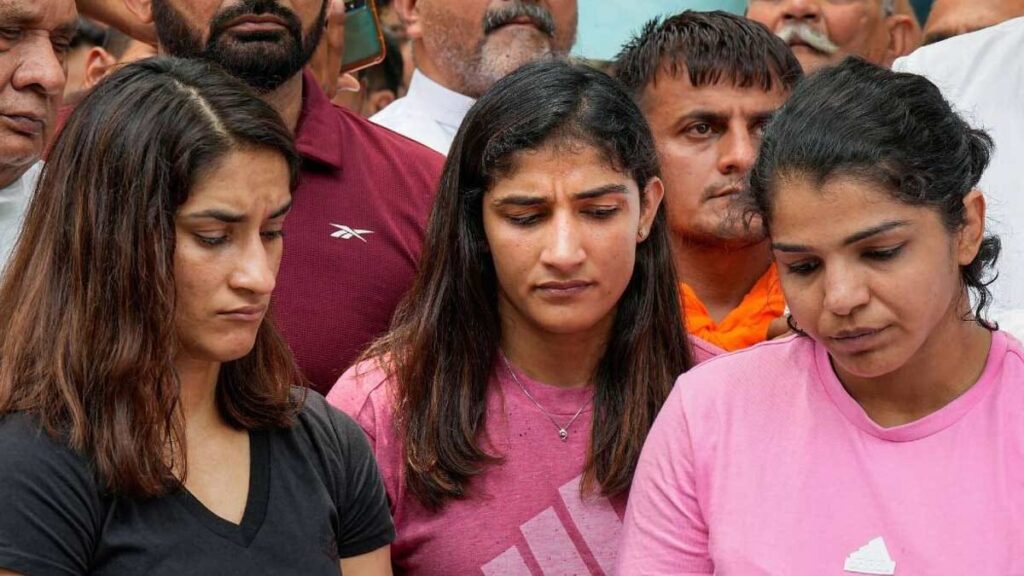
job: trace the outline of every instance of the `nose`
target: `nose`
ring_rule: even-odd
[[[261,241],[252,241],[235,262],[235,267],[230,277],[231,288],[261,296],[268,295],[272,292],[276,284],[276,275],[280,258],[273,245],[269,246]]]
[[[14,88],[20,90],[34,90],[49,97],[61,94],[66,83],[66,69],[62,58],[55,50],[53,45],[48,37],[44,35],[38,35],[30,38],[26,38],[24,48],[20,52],[20,60],[12,77],[11,82]]]
[[[848,316],[861,307],[867,304],[870,298],[870,291],[865,280],[862,275],[850,267],[839,264],[826,269],[824,275],[824,308],[829,312],[837,316]]]
[[[817,22],[821,17],[821,12],[819,0],[784,0],[782,16],[784,22]]]
[[[725,175],[746,175],[752,167],[756,159],[760,140],[745,126],[729,127],[727,132],[719,141],[718,170]]]
[[[586,260],[586,253],[583,245],[579,223],[571,215],[564,213],[558,213],[552,220],[552,225],[544,248],[541,255],[541,261],[544,265],[555,269],[562,273],[569,273],[581,265]]]

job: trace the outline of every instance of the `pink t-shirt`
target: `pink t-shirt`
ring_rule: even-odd
[[[649,435],[632,487],[618,566],[620,575],[658,574],[811,575],[888,574],[922,576],[1024,575],[1024,353],[1020,343],[1004,333],[994,333],[986,366],[977,384],[942,409],[910,424],[885,429],[875,424],[845,390],[833,372],[826,350],[807,337],[792,337],[717,358],[681,376]]]
[[[487,398],[487,432],[493,447],[506,461],[501,465],[491,466],[471,483],[472,499],[449,501],[440,512],[429,512],[408,492],[404,481],[403,448],[395,430],[393,387],[373,360],[358,364],[343,375],[328,396],[328,401],[354,418],[368,435],[388,492],[398,536],[390,549],[396,573],[452,575],[610,574],[614,568],[626,497],[610,499],[590,494],[581,498],[580,484],[591,428],[591,389],[562,389],[536,382],[517,370],[516,375],[537,402],[564,424],[584,405],[583,412],[568,430],[568,439],[562,441],[554,424],[528,399],[500,362],[492,379]],[[704,360],[715,352],[714,347],[695,342],[696,361]]]

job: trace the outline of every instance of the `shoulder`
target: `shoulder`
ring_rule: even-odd
[[[56,477],[92,491],[98,491],[90,467],[84,457],[54,439],[41,428],[32,416],[24,413],[13,413],[0,417],[0,485],[10,488],[10,483],[16,481],[29,481],[45,477]]]
[[[341,107],[334,105],[334,110],[344,134],[349,138],[355,139],[363,157],[372,162],[376,160],[387,163],[389,170],[398,174],[430,177],[434,182],[438,179],[445,160],[444,156],[426,146],[392,130],[386,124],[368,120]]]
[[[1006,346],[1006,351],[1004,357],[1004,371],[1008,371],[1024,385],[1024,344],[1013,335],[1006,332],[997,332],[997,337],[1005,338]]]
[[[711,410],[754,409],[757,401],[767,401],[773,398],[791,397],[794,391],[816,377],[815,343],[809,337],[792,336],[785,338],[764,342],[736,352],[720,354],[701,363],[680,376],[672,393],[689,410]]]
[[[688,337],[694,353],[693,360],[695,365],[725,353],[724,350],[694,335],[690,334]]]
[[[85,458],[51,437],[40,427],[32,416],[22,413],[0,416],[0,567],[28,574],[63,573],[86,573],[92,555],[101,533],[106,509],[106,504],[92,470]]]
[[[293,398],[300,403],[295,427],[300,428],[316,444],[326,444],[332,448],[342,449],[351,442],[353,437],[362,437],[363,433],[360,428],[349,415],[331,406],[321,394],[311,389],[294,388],[292,392]]]
[[[395,384],[386,367],[387,358],[372,358],[358,363],[348,369],[333,386],[327,397],[327,403],[353,417],[372,440],[376,439],[378,428],[393,421]]]
[[[921,47],[908,56],[898,59],[892,67],[896,71],[920,74],[928,77],[945,89],[953,83],[982,75],[994,77],[1005,75],[1008,65],[1017,61],[1021,44],[1024,40],[1024,16],[981,30],[947,39],[937,43]]]

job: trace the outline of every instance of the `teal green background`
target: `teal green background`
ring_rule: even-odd
[[[742,14],[747,0],[578,0],[579,18],[578,38],[574,52],[580,56],[599,59],[610,59],[617,53],[620,47],[640,29],[645,22],[657,16],[676,13],[687,9],[704,10],[722,9]]]
[[[744,12],[746,0],[578,0],[579,18],[578,40],[574,53],[580,56],[599,59],[609,59],[615,56],[623,44],[637,32],[645,22],[656,16],[676,13],[687,9],[702,10],[720,9],[738,13]],[[924,22],[932,0],[911,0],[920,20]]]

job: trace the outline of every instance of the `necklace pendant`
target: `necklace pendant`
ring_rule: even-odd
[[[560,439],[564,442],[566,441],[568,436],[568,432],[564,428],[560,428],[559,431],[559,435]]]

